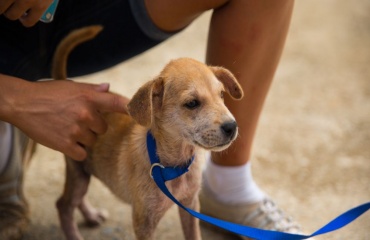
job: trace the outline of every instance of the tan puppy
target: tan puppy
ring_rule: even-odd
[[[199,211],[198,194],[201,181],[201,172],[202,150],[220,151],[227,148],[237,136],[237,126],[234,118],[224,104],[222,93],[226,92],[236,99],[242,98],[243,92],[233,75],[222,67],[210,67],[189,58],[183,58],[171,61],[155,79],[148,82],[138,90],[128,105],[129,115],[113,113],[104,115],[109,127],[106,133],[100,136],[92,149],[88,149],[89,157],[83,162],[78,162],[67,158],[67,176],[64,193],[57,203],[61,224],[67,239],[82,239],[76,224],[73,219],[73,210],[78,207],[89,224],[96,225],[105,219],[105,215],[90,206],[84,196],[87,190],[90,175],[94,175],[107,185],[113,193],[126,202],[132,204],[133,210],[133,225],[136,236],[139,240],[153,239],[155,229],[159,221],[165,213],[173,204],[159,189],[149,174],[151,167],[147,151],[146,139],[147,131],[151,131],[157,143],[157,153],[163,166],[183,166],[194,155],[195,159],[189,168],[189,172],[174,180],[167,182],[168,188],[177,199],[187,207]],[[55,65],[53,76],[57,79],[66,79],[65,62],[69,52],[86,34],[90,36],[83,39],[88,39],[92,37],[99,31],[99,27],[89,27],[73,33],[62,42],[56,54],[55,62],[63,62]],[[183,231],[186,239],[191,240],[201,239],[198,221],[183,210],[179,210]]]

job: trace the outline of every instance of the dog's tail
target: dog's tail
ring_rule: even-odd
[[[69,34],[61,41],[56,50],[53,58],[51,75],[53,79],[62,80],[67,79],[67,60],[70,53],[75,47],[84,42],[92,39],[104,28],[100,25],[94,25],[82,28],[73,31]]]

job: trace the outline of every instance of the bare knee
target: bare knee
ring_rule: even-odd
[[[231,0],[189,0],[185,1],[181,0],[145,0],[146,7],[149,15],[152,20],[156,26],[165,31],[171,32],[179,30],[184,28],[190,24],[196,18],[203,13],[208,10],[215,9],[221,7]]]

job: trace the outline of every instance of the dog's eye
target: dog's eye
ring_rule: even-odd
[[[185,102],[185,107],[189,109],[194,109],[200,106],[200,102],[197,100],[194,100],[190,101],[186,103]]]

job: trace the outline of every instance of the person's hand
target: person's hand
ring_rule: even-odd
[[[30,27],[36,24],[39,20],[42,15],[46,10],[52,2],[52,0],[0,0],[0,15],[3,14],[7,18],[11,20],[18,20],[26,27]]]
[[[101,115],[102,112],[126,112],[127,99],[119,95],[108,92],[109,84],[103,84],[99,85],[79,83],[71,81],[59,80],[53,81],[30,83],[28,88],[23,91],[18,93],[16,98],[13,98],[14,105],[11,120],[8,121],[22,130],[26,134],[37,142],[63,153],[76,160],[81,160],[85,159],[87,154],[84,146],[92,146],[96,140],[98,134],[102,134],[107,130],[107,126]]]

